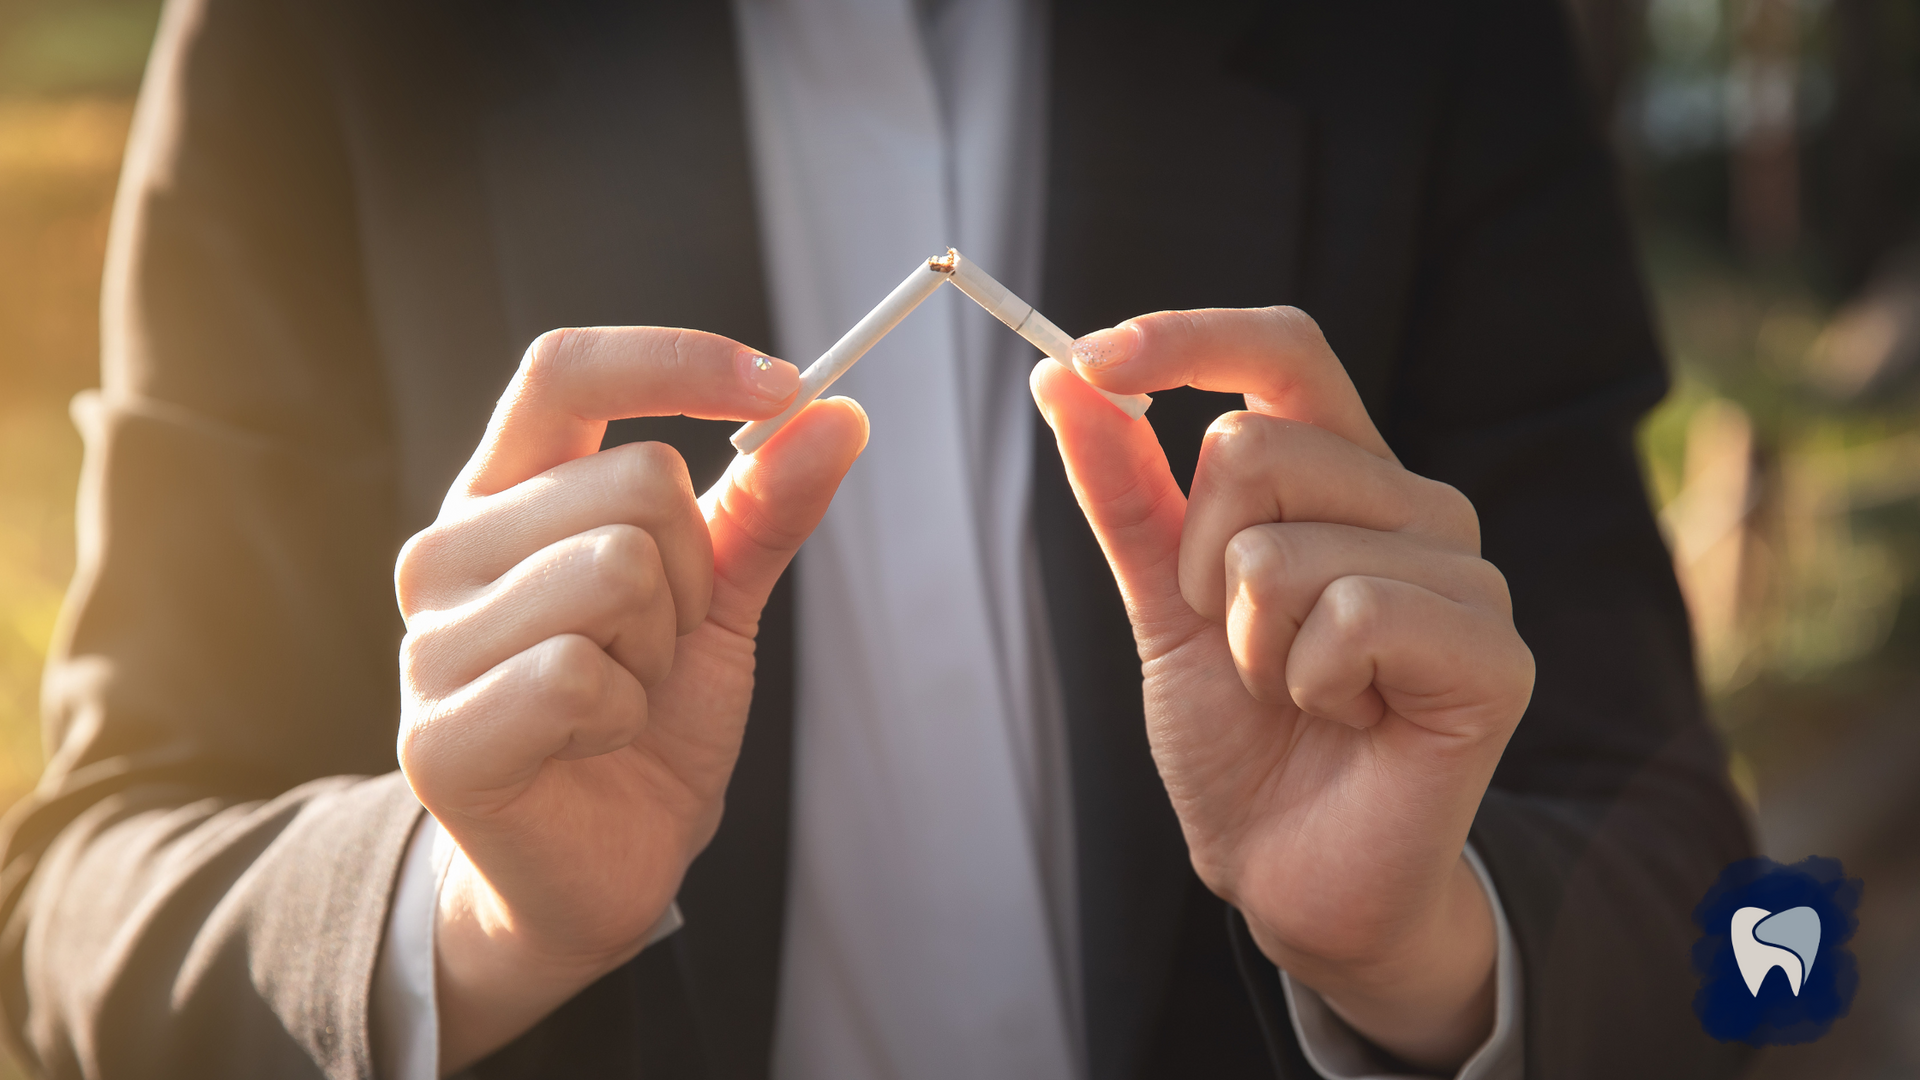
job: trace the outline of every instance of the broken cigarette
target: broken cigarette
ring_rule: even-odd
[[[954,249],[949,248],[945,256],[930,260],[929,265],[937,271],[949,274],[956,287],[1050,358],[1071,372],[1075,371],[1071,361],[1073,339],[1044,316]],[[1151,397],[1143,394],[1121,395],[1093,388],[1133,420],[1142,417],[1151,405]]]
[[[745,424],[734,433],[730,440],[740,454],[751,455],[819,396],[914,309],[949,279],[923,262],[877,306],[801,374],[795,399],[786,409],[774,417]]]
[[[1071,373],[1072,338],[951,247],[945,255],[924,261],[878,305],[801,374],[795,400],[777,416],[744,424],[730,440],[740,454],[752,455],[823,392],[912,311],[948,281]],[[1094,388],[1132,419],[1143,416],[1152,401],[1148,395],[1120,395]]]

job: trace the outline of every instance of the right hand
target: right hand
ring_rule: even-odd
[[[867,437],[866,415],[848,398],[815,402],[754,457],[736,459],[726,475],[697,501],[681,457],[661,443],[631,444],[596,453],[610,418],[678,414],[738,421],[776,416],[793,397],[798,371],[781,360],[756,366],[753,351],[713,334],[650,327],[557,330],[535,341],[433,525],[410,540],[399,557],[395,584],[408,631],[400,654],[404,697],[398,759],[415,793],[459,847],[440,891],[435,944],[442,1072],[455,1071],[509,1042],[567,999],[638,952],[677,892],[685,870],[716,830],[751,699],[758,617],[776,580],[820,518]]]

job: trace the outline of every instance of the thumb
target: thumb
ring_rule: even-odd
[[[1206,625],[1181,596],[1178,580],[1179,554],[1186,503],[1151,425],[1143,419],[1131,419],[1111,405],[1071,371],[1052,361],[1043,361],[1034,368],[1029,383],[1038,406],[1053,429],[1077,502],[1091,525],[1117,581],[1144,656],[1159,654],[1158,642],[1183,640]]]
[[[713,542],[715,577],[709,620],[746,637],[753,637],[768,595],[797,550],[820,522],[845,474],[866,444],[870,428],[864,410],[851,398],[839,397],[815,401],[754,455],[735,457],[724,476],[699,499]]]

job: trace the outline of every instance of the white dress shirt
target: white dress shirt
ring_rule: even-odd
[[[1026,381],[1034,350],[952,289],[941,289],[834,387],[867,405],[873,434],[798,563],[793,844],[773,1068],[774,1080],[861,1080],[923,1075],[972,1080],[1046,1080],[1079,1076],[1069,883],[1047,870],[1073,865],[1056,841],[1067,829],[1058,714],[1034,668],[1044,636],[1034,617],[1028,498],[1033,422]],[[954,244],[1028,295],[1038,286],[1044,8],[1019,0],[951,2],[924,22],[911,0],[736,0],[747,103],[777,347],[803,364],[826,349],[916,264]]]
[[[1025,381],[1035,351],[953,290],[941,290],[834,387],[867,407],[873,436],[798,563],[793,845],[773,1067],[773,1080],[1077,1080],[1084,1075],[1069,775],[1028,512],[1033,419]],[[778,352],[804,367],[919,261],[953,244],[1023,296],[1039,301],[1045,151],[1047,8],[1040,0],[734,0]],[[403,871],[375,986],[376,1049],[383,1077],[421,1080],[438,1074],[432,947],[434,897],[450,846],[430,819],[416,838]],[[1286,982],[1288,1008],[1311,1063],[1329,1079],[1380,1076],[1379,1059],[1311,990]],[[1458,1075],[1473,1080],[1518,1076],[1517,959],[1502,915],[1496,1033]],[[679,913],[671,909],[653,937],[678,929]]]

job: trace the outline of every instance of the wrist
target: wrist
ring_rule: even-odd
[[[1306,951],[1290,944],[1268,924],[1250,915],[1247,922],[1258,947],[1297,982],[1313,989],[1357,1033],[1408,1064],[1449,1075],[1486,1041],[1494,1026],[1498,935],[1490,900],[1470,864],[1462,857],[1447,875],[1444,884],[1420,908],[1424,917],[1408,920],[1404,930],[1378,935],[1372,948],[1331,953]]]
[[[645,935],[605,947],[547,940],[515,915],[501,897],[463,855],[456,855],[441,885],[435,920],[435,978],[440,1030],[440,1061],[443,1075],[460,1070],[510,1042],[588,986],[626,962],[646,945]]]

